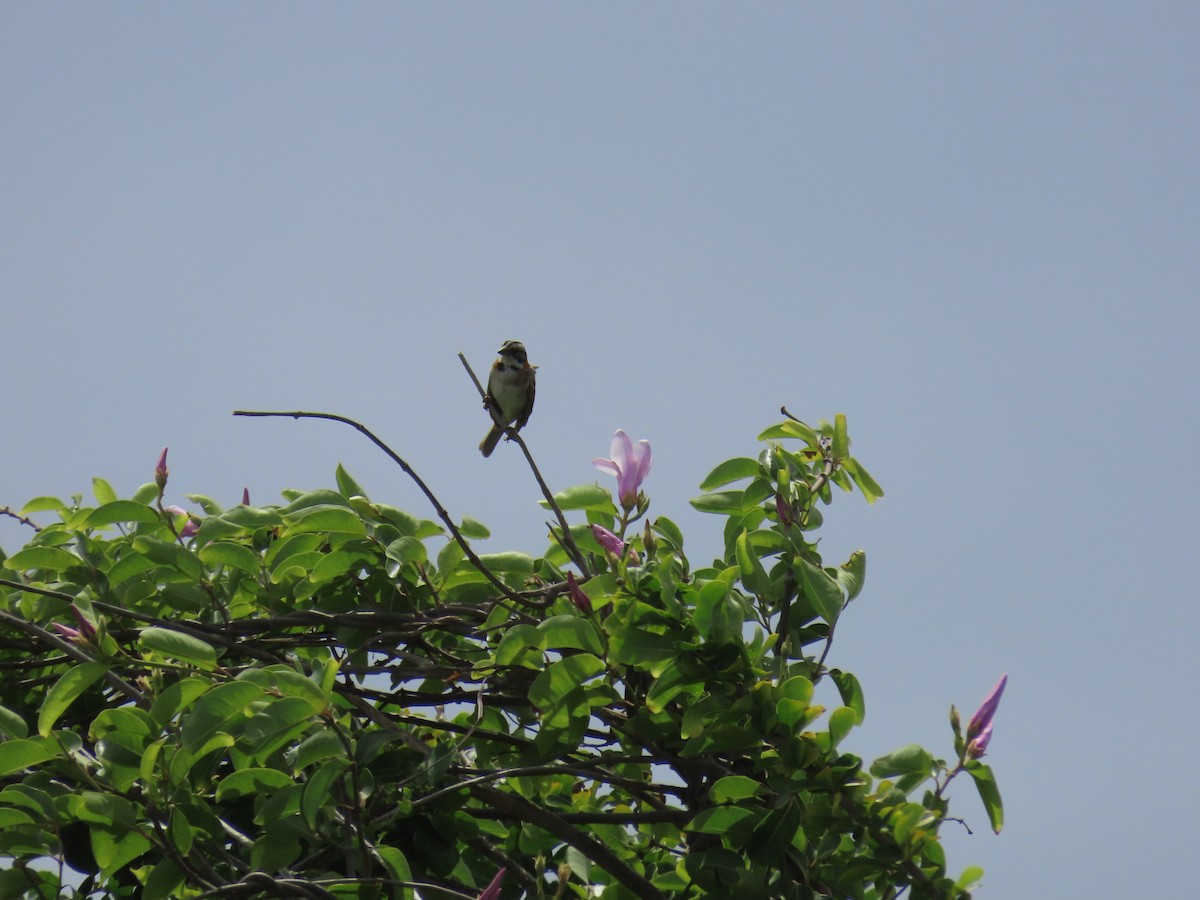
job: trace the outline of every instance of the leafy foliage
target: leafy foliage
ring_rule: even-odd
[[[48,897],[100,891],[115,897],[461,897],[499,890],[501,896],[818,898],[962,897],[982,873],[969,868],[957,882],[948,877],[938,830],[947,817],[946,783],[968,770],[998,830],[1002,813],[992,772],[970,754],[954,720],[958,764],[952,767],[918,747],[904,747],[871,766],[838,748],[865,716],[864,692],[853,674],[825,666],[837,624],[864,586],[865,554],[828,567],[813,540],[834,486],[876,500],[883,492],[850,452],[844,417],[816,429],[790,419],[764,431],[762,453],[716,465],[693,506],[723,518],[724,551],[710,566],[692,566],[679,527],[665,516],[650,518],[644,493],[618,507],[607,489],[585,485],[558,494],[560,506],[585,519],[569,529],[582,559],[562,533],[541,558],[513,552],[475,556],[472,541],[488,537],[486,526],[466,518],[452,528],[375,501],[339,466],[335,490],[288,491],[283,506],[222,508],[206,497],[190,498],[206,515],[175,514],[160,505],[166,475],[123,500],[97,478],[94,506],[42,496],[21,511],[58,516],[0,567],[0,818],[0,896]],[[587,525],[601,526],[625,543],[620,554],[602,548]],[[815,702],[818,691],[837,696],[832,709]]]

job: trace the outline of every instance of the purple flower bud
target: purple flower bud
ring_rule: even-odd
[[[80,631],[74,628],[56,622],[52,622],[51,627],[58,631],[60,635],[76,643],[80,642],[81,638]]]
[[[625,542],[618,537],[613,533],[599,525],[592,524],[591,529],[596,540],[606,550],[619,557],[623,554],[625,547]]]
[[[790,526],[794,521],[791,510],[790,504],[786,501],[782,495],[776,495],[776,510],[779,522],[785,526]]]
[[[977,737],[973,738],[967,745],[967,755],[973,759],[977,759],[985,755],[987,747],[990,741],[992,733],[992,726],[990,722],[980,733]]]
[[[77,628],[55,625],[63,634],[77,641],[93,641],[97,635],[96,627],[87,619],[76,605],[71,604],[69,608],[77,624]]]
[[[248,490],[248,487],[244,487],[242,499],[242,505],[250,506],[250,498]]]
[[[496,900],[500,895],[500,887],[506,873],[506,869],[501,868],[496,874],[486,887],[480,894],[478,900]]]
[[[593,460],[594,467],[602,471],[615,476],[618,480],[618,497],[623,507],[627,510],[631,509],[637,504],[640,488],[651,467],[651,447],[648,441],[641,440],[634,444],[623,430],[618,429],[614,435],[611,447],[611,459],[597,458]]]
[[[590,599],[577,583],[573,573],[568,572],[566,576],[566,580],[569,595],[576,606],[582,611],[586,613],[592,612],[593,607]]]
[[[201,523],[195,518],[189,517],[183,528],[179,531],[179,538],[189,538],[195,536],[199,529]]]
[[[159,489],[159,496],[161,497],[167,483],[169,472],[167,465],[167,460],[168,448],[164,448],[154,471],[154,480],[156,485]]]
[[[992,722],[1007,682],[1007,673],[1000,679],[971,718],[967,728],[966,737],[968,744],[979,746],[980,756],[990,740]]]

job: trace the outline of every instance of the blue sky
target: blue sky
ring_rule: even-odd
[[[975,836],[946,828],[951,867],[986,866],[981,898],[1183,896],[1193,891],[1194,812],[1177,764],[1197,742],[1195,541],[1200,245],[1200,8],[1187,2],[1050,4],[468,5],[393,4],[5,5],[0,20],[0,287],[5,341],[0,505],[86,491],[97,474],[127,493],[151,477],[158,451],[170,445],[171,491],[271,503],[282,488],[328,486],[339,460],[379,499],[429,513],[416,490],[356,433],[329,423],[233,419],[233,408],[328,410],[359,418],[408,458],[451,510],[489,523],[495,549],[542,550],[545,532],[534,486],[511,447],[484,461],[475,449],[488,424],[454,354],[461,350],[482,370],[504,339],[522,339],[539,370],[538,406],[525,433],[554,487],[590,481],[616,427],[653,442],[652,511],[681,521],[698,561],[718,548],[720,522],[690,511],[687,500],[716,461],[757,451],[754,438],[783,404],[812,421],[846,412],[856,453],[888,491],[876,507],[845,496],[827,514],[826,559],[867,550],[868,586],[839,630],[832,660],[864,681],[869,715],[850,747],[868,758],[913,740],[949,755],[948,705],[972,710],[1002,672],[1011,674],[990,752],[1009,814],[1005,833],[994,837],[968,784],[953,793]],[[0,542],[11,553],[26,535],[4,519]]]

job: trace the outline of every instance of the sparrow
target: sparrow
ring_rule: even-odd
[[[486,396],[484,402],[485,407],[504,423],[519,431],[527,422],[533,409],[535,397],[535,372],[537,367],[529,363],[524,345],[520,341],[508,340],[500,349],[490,371]],[[494,423],[492,428],[480,444],[479,448],[484,457],[489,457],[506,429]]]

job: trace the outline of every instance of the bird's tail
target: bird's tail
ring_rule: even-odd
[[[494,426],[485,437],[479,446],[479,450],[485,458],[490,456],[496,447],[504,431],[497,426]]]

